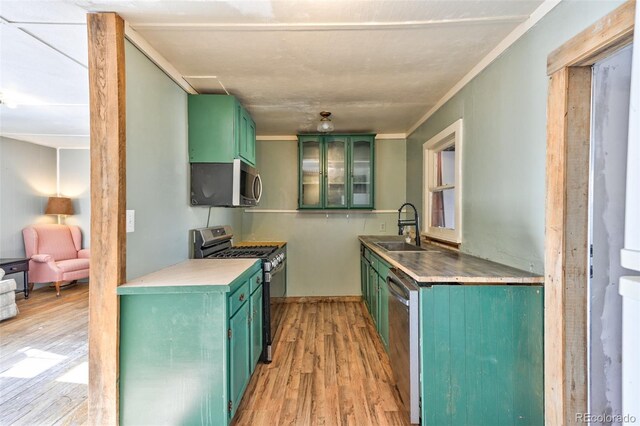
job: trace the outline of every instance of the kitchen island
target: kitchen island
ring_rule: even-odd
[[[255,367],[262,348],[262,278],[261,261],[256,259],[198,259],[183,262],[144,276],[118,287],[120,299],[120,424],[197,424],[226,425],[231,421]]]
[[[542,425],[544,420],[543,369],[543,277],[535,274],[430,244],[404,251],[389,251],[376,243],[403,242],[401,237],[379,236],[361,236],[361,272],[363,297],[391,359],[397,355],[399,348],[394,343],[394,318],[389,318],[391,299],[387,279],[396,269],[416,286],[418,295],[417,324],[418,343],[415,347],[419,364],[419,380],[420,415],[423,425],[454,424],[513,424]]]

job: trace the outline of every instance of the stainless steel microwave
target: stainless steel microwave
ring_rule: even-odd
[[[262,192],[262,183],[259,173],[255,168],[237,158],[231,163],[191,163],[191,205],[234,207],[239,206],[255,206],[260,200]]]

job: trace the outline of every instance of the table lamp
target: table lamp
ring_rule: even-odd
[[[47,205],[45,210],[45,214],[50,215],[58,215],[58,224],[61,224],[61,215],[74,215],[74,210],[73,205],[71,199],[67,197],[51,196],[53,197],[49,197]]]

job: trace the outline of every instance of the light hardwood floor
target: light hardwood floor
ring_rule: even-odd
[[[81,283],[62,289],[60,298],[56,298],[54,289],[44,288],[35,290],[26,301],[21,294],[17,296],[17,304],[20,311],[17,317],[0,322],[0,425],[49,425],[60,424],[71,425],[86,423],[87,370],[88,284]]]
[[[322,302],[318,303],[286,304],[286,313],[272,364],[259,364],[246,391],[235,418],[234,425],[404,425],[409,423],[400,412],[400,402],[391,371],[388,358],[370,317],[361,302]]]
[[[277,337],[278,343],[272,364],[259,364],[237,412],[234,425],[404,425],[408,422],[399,412],[399,399],[386,353],[362,302],[287,303],[284,322]],[[86,384],[71,383],[76,379],[86,379],[88,300],[88,285],[82,284],[64,289],[59,300],[52,289],[37,289],[27,301],[18,295],[19,316],[0,323],[0,425],[74,425],[87,423]],[[79,373],[77,377],[64,377],[70,370]],[[33,377],[15,377],[34,374],[39,370],[43,370]]]

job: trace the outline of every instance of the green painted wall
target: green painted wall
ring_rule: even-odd
[[[189,204],[189,174],[187,124],[187,94],[131,44],[127,41],[126,46],[127,180],[127,209],[135,210],[135,232],[127,234],[127,278],[130,279],[179,262],[188,258],[189,246],[188,229],[206,226],[208,207],[192,208]],[[231,224],[238,235],[242,232],[242,214],[240,209],[213,208],[211,214],[211,224]]]
[[[26,226],[36,223],[55,223],[55,216],[43,215],[49,196],[56,194],[56,149],[4,137],[0,137],[0,257],[21,257],[25,255],[22,231]],[[9,277],[16,280],[20,289],[22,285],[22,274],[16,274]]]
[[[547,90],[546,61],[549,53],[589,25],[622,3],[599,1],[580,2],[568,1],[560,4],[409,136],[407,143],[407,198],[422,210],[422,144],[459,118],[464,118],[463,191],[463,241],[461,249],[465,252],[523,269],[543,273],[545,186],[546,125],[546,106]]]
[[[59,149],[59,158],[60,194],[72,198],[75,214],[66,218],[64,223],[79,226],[82,232],[83,242],[83,247],[90,248],[91,203],[90,194],[90,150],[88,149]]]
[[[405,167],[406,149],[404,140],[376,140],[376,209],[381,210],[393,210],[393,213],[377,213],[373,214],[351,213],[294,212],[253,213],[247,209],[243,216],[243,239],[248,240],[283,240],[288,242],[288,296],[335,296],[360,294],[360,271],[358,234],[396,234],[397,209],[405,200]],[[298,178],[297,173],[298,147],[296,141],[257,141],[257,167],[263,179],[264,190],[259,209],[295,210],[297,206],[297,193]],[[385,224],[386,232],[380,231],[380,224]]]

